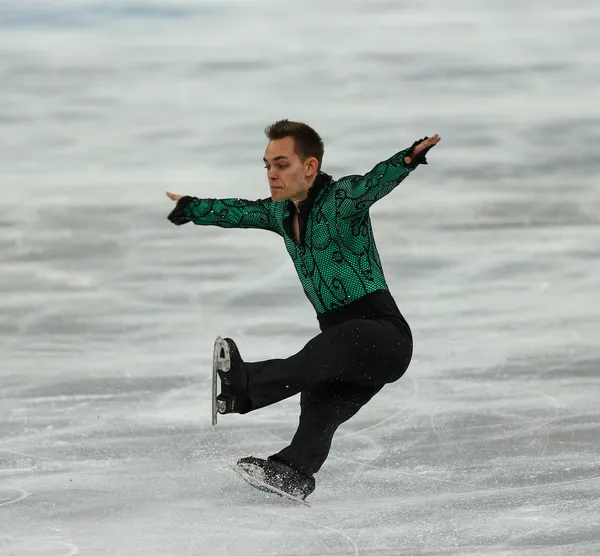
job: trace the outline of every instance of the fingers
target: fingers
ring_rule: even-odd
[[[178,195],[167,191],[166,194],[171,200],[176,201],[177,201],[183,197],[183,195]]]
[[[437,134],[436,134],[418,144],[415,150],[420,152],[420,151],[425,149],[429,149],[437,144],[438,144],[441,139],[439,135]]]
[[[427,146],[431,145],[435,145],[439,142],[441,138],[438,134],[436,134],[426,139],[419,144],[422,145]]]

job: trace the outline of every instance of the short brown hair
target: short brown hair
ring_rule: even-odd
[[[304,123],[282,119],[270,125],[265,128],[265,134],[269,140],[282,139],[286,137],[290,137],[294,138],[296,152],[303,162],[310,157],[316,158],[318,162],[318,169],[320,170],[324,153],[324,144],[319,134],[312,128]]]

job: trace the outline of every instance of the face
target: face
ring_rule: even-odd
[[[267,147],[263,158],[267,172],[271,194],[271,198],[275,201],[284,201],[293,198],[299,200],[306,198],[310,183],[317,173],[317,160],[311,157],[303,162],[295,151],[295,140],[291,137],[287,137],[270,141]]]

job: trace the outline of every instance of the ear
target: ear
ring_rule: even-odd
[[[309,157],[305,162],[305,169],[306,177],[313,177],[318,171],[318,163],[317,159],[313,157]]]

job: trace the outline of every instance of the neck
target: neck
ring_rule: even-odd
[[[305,188],[295,196],[290,198],[298,210],[298,205],[308,197],[308,194],[316,179],[317,175],[315,175],[307,181]]]

